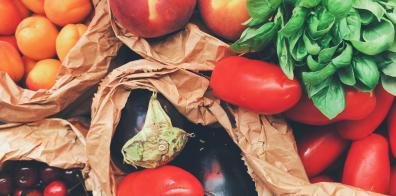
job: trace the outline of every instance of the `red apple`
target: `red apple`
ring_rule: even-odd
[[[199,0],[199,6],[202,18],[210,30],[216,34],[228,40],[233,41],[237,40],[245,29],[246,28],[242,23],[246,22],[250,17],[247,7],[247,0]]]
[[[187,23],[192,15],[196,4],[196,0],[110,0],[110,6],[114,16],[119,23],[130,32],[138,36],[148,38],[160,37],[178,30],[184,27]]]

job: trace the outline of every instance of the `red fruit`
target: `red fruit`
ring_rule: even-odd
[[[56,168],[52,167],[44,167],[40,172],[40,177],[44,184],[47,184],[58,179],[60,176],[60,170]]]
[[[14,192],[14,196],[22,196],[23,192],[23,190],[19,188],[17,188]]]
[[[294,106],[299,100],[301,96],[301,86],[297,80],[289,80],[278,66],[267,62],[249,59],[244,57],[234,56],[224,58],[217,63],[212,73],[210,84],[216,96],[225,101],[257,113],[271,115],[283,112]]]
[[[22,166],[16,170],[16,175],[15,177],[17,186],[23,188],[30,188],[34,186],[38,181],[38,173],[36,169],[37,168],[30,167],[26,167]]]
[[[193,175],[186,171],[180,168],[173,166],[164,166],[154,169],[147,169],[132,173],[125,177],[120,183],[117,189],[117,196],[204,196],[204,191],[202,186],[198,180]]]
[[[12,190],[12,182],[11,177],[5,174],[1,174],[0,177],[0,195],[6,195],[11,194]]]
[[[46,187],[44,191],[44,196],[66,196],[67,194],[67,188],[65,184],[61,181],[55,181],[46,186]]]
[[[351,146],[346,159],[344,167],[342,179],[342,183],[349,185],[358,187],[364,189],[368,191],[376,192],[385,194],[389,192],[390,174],[389,145],[387,141],[383,136],[376,134],[371,134],[371,135],[361,140],[354,141]]]
[[[393,157],[396,157],[396,101],[394,105],[393,103],[393,106],[388,118],[387,123],[389,134],[389,138],[391,149],[391,150]]]
[[[391,172],[390,188],[389,194],[393,196],[395,196],[396,194],[396,166],[393,166]]]
[[[27,196],[43,196],[42,192],[41,192],[38,190],[29,190],[27,191],[22,195]]]

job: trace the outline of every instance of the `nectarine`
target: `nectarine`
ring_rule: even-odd
[[[46,18],[41,16],[32,16],[24,19],[18,26],[16,32],[16,38],[18,46],[21,52],[26,56],[35,60],[40,60],[50,58],[56,55],[56,40],[58,33],[57,27]]]
[[[247,0],[199,0],[199,8],[203,19],[208,28],[216,34],[228,40],[233,41],[239,38],[246,27],[242,23],[246,22],[250,17],[247,7]]]
[[[29,16],[30,14],[30,10],[20,1],[22,0],[14,0],[14,3],[18,10],[22,18],[25,18]]]
[[[28,74],[33,68],[37,62],[37,61],[34,60],[29,58],[30,57],[23,56],[22,59],[24,64],[25,76],[29,75]]]
[[[9,43],[12,44],[18,51],[18,48],[15,36],[0,36],[0,41],[4,41]]]
[[[0,35],[9,35],[14,34],[17,27],[17,26],[22,19],[22,17],[18,9],[14,3],[13,0],[0,0]]]
[[[33,68],[29,73],[26,79],[26,85],[29,89],[33,90],[46,89],[50,89],[55,83],[57,76],[59,73],[61,66],[61,62],[55,59],[46,59],[38,62],[36,64]]]
[[[192,15],[196,4],[196,0],[170,0],[166,1],[160,0],[109,0],[111,9],[113,14],[119,23],[130,32],[138,36],[148,38],[160,37],[178,30],[184,27],[187,23]]]
[[[63,26],[67,24],[77,23],[82,21],[83,20],[89,15],[92,8],[91,1],[89,0],[46,0],[44,3],[44,10],[47,17],[53,22],[58,25]]]
[[[69,24],[65,26],[64,26],[60,32],[56,40],[56,48],[57,54],[60,60],[63,61],[65,57],[70,50],[78,41],[82,35],[87,29],[87,26],[83,24]]]
[[[21,58],[20,55],[14,46],[13,46],[9,43],[8,42],[0,41],[0,71],[6,72],[14,81],[18,81],[23,77],[24,71],[24,66]]]
[[[21,0],[24,5],[29,9],[35,13],[38,14],[44,14],[44,0]]]

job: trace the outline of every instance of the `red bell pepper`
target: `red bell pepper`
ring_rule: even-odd
[[[376,130],[386,117],[392,105],[394,98],[394,96],[386,91],[380,84],[375,91],[375,95],[378,101],[374,111],[370,113],[367,117],[361,120],[348,121],[344,121],[337,123],[336,127],[341,136],[346,139],[354,140],[358,140],[366,137]],[[360,107],[367,107],[365,103],[361,103]]]
[[[389,137],[391,149],[394,158],[395,156],[396,158],[396,103],[395,103],[389,115],[387,123],[389,133]]]

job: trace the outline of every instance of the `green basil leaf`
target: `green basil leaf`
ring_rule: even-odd
[[[316,40],[323,36],[329,32],[333,26],[335,22],[335,17],[329,12],[325,9],[321,9],[317,11],[319,12],[312,15],[310,16],[308,22],[308,28],[310,36],[315,40]]]
[[[327,64],[322,64],[318,62],[314,59],[313,58],[312,54],[311,56],[310,54],[307,58],[307,66],[309,67],[310,71],[318,71],[323,68],[325,68],[323,67]]]
[[[279,28],[279,24],[277,24],[273,22],[268,22],[258,28],[248,28],[242,33],[241,38],[231,45],[231,49],[237,52],[254,52],[262,50],[266,45],[272,41],[275,36],[277,31]]]
[[[376,62],[372,59],[367,56],[361,56],[359,57],[355,57],[353,61],[353,67],[356,78],[370,90],[374,89],[377,85],[379,80],[380,75]]]
[[[346,85],[350,86],[354,86],[356,84],[356,80],[354,72],[352,66],[348,67],[347,67],[338,71],[338,75],[341,82]]]
[[[383,17],[386,11],[385,10],[378,2],[371,0],[355,0],[353,6],[353,7],[357,9],[366,10],[370,12],[375,16],[379,22]]]
[[[396,25],[396,13],[394,12],[390,13],[386,13],[387,18],[394,24]]]
[[[396,77],[392,77],[384,75],[382,75],[381,78],[382,85],[386,91],[390,93],[391,94],[396,96]]]
[[[252,25],[248,23],[248,26],[251,27],[254,25],[260,24],[268,20],[268,19],[276,10],[280,5],[282,2],[282,0],[247,0],[247,6],[249,14],[253,19]]]
[[[335,66],[331,63],[325,66],[325,67],[318,71],[310,72],[302,72],[302,79],[305,84],[316,85],[333,75],[337,70]]]
[[[290,37],[289,38],[289,49],[292,56],[296,61],[303,61],[304,59],[307,55],[308,54],[306,49],[304,43],[302,36],[303,34],[303,30],[300,30],[298,33],[294,34]]]
[[[395,29],[393,23],[392,23],[388,20],[385,19],[380,22],[374,25],[367,26],[369,27],[363,31],[363,39],[366,41],[354,40],[351,41],[354,48],[363,53],[369,55],[376,55],[383,52],[387,50],[391,47],[394,42],[395,36]]]
[[[368,25],[376,20],[376,17],[370,12],[366,10],[359,10],[358,12],[360,16],[360,20],[363,26],[364,25]]]
[[[319,5],[322,1],[323,0],[300,0],[298,4],[298,6],[304,7],[307,8],[313,8]]]
[[[339,44],[336,44],[338,45],[329,48],[325,48],[320,51],[318,58],[319,63],[329,63],[332,59],[336,52],[339,46]]]
[[[351,9],[353,4],[353,0],[325,0],[325,5],[327,9],[331,13],[336,17],[339,18],[346,16]]]
[[[341,84],[338,80],[334,79],[332,79],[330,84],[325,88],[323,89],[318,93],[311,97],[314,104],[324,115],[330,119],[334,118],[344,110],[346,105],[345,96],[343,88]]]
[[[327,79],[320,83],[316,85],[305,84],[305,88],[307,92],[308,97],[311,98],[318,93],[324,89],[329,86],[332,81],[332,79],[331,77]]]
[[[330,44],[333,40],[333,36],[330,34],[326,34],[319,42],[320,46],[323,48],[329,48]]]
[[[359,14],[355,11],[357,10],[352,9],[351,13],[350,11],[347,17],[341,19],[339,23],[339,29],[340,37],[341,37],[346,40],[360,40],[361,28],[361,23]]]
[[[289,37],[301,30],[305,22],[305,19],[308,13],[308,10],[304,8],[299,7],[295,7],[297,8],[294,8],[292,17],[290,19],[286,24],[280,31],[279,33],[283,34],[285,37]]]
[[[289,52],[286,38],[281,34],[278,34],[276,43],[277,45],[276,49],[277,51],[278,60],[281,68],[284,74],[290,79],[294,79],[294,68],[295,64]],[[284,22],[283,13],[282,9],[278,9],[277,19],[280,23],[282,27],[284,26]]]
[[[396,77],[396,62],[392,62],[394,63],[391,63],[387,65],[383,68],[382,69],[383,74],[388,76],[395,77]]]
[[[304,32],[303,37],[304,44],[308,53],[308,54],[313,55],[318,55],[321,49],[321,48],[316,42],[312,41],[309,37],[310,36],[305,34],[307,33],[305,33]]]
[[[338,69],[341,68],[350,66],[352,61],[353,53],[353,49],[351,45],[347,44],[346,45],[346,46],[342,52],[335,58],[331,61]]]

